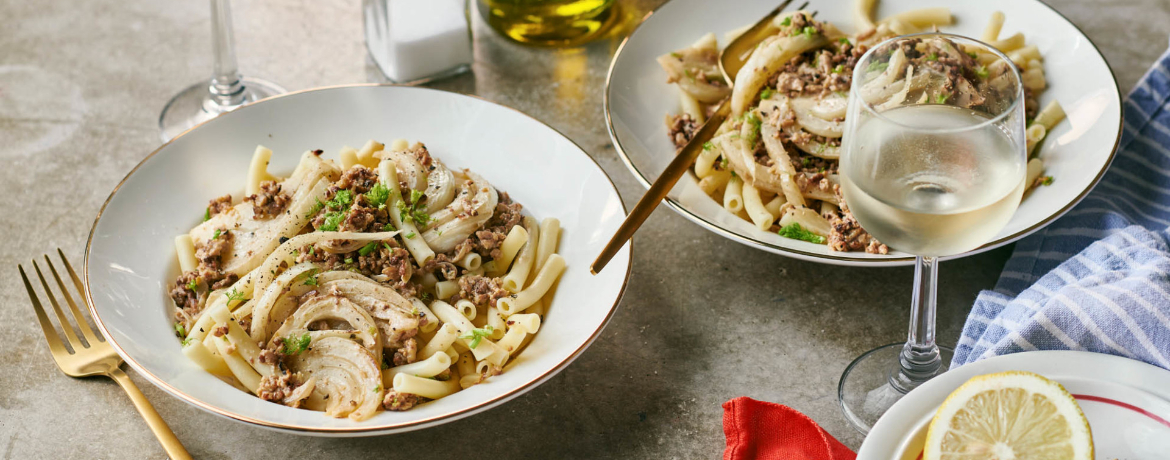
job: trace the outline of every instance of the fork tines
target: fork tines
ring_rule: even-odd
[[[66,316],[37,261],[33,259],[32,264],[45,294],[55,313],[58,322],[68,342],[68,347],[66,347],[48,316],[39,296],[29,279],[23,266],[18,264],[18,269],[50,348],[55,353],[62,352],[72,354],[79,348],[87,348],[98,342],[104,342],[104,338],[94,333],[59,273],[47,254],[42,257],[56,283],[60,296],[68,306],[72,320]],[[58,249],[58,254],[63,266],[72,280],[78,299],[84,299],[84,285],[62,251]],[[81,337],[75,332],[80,331]]]

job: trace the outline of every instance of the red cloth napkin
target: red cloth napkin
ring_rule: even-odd
[[[723,406],[725,410],[723,423],[726,440],[725,460],[855,460],[856,454],[829,434],[810,418],[802,413],[784,405],[758,401],[744,396],[727,401]]]

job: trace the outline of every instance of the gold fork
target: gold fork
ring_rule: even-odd
[[[109,343],[93,331],[86,321],[47,254],[44,259],[75,321],[68,320],[35,259],[31,261],[49,302],[53,308],[61,328],[68,340],[70,347],[66,348],[50,320],[22,265],[17,265],[56,364],[65,374],[76,378],[103,375],[115,380],[127,393],[171,459],[188,459],[192,458],[165,422],[138,388],[120,368],[122,360]],[[59,257],[71,278],[80,298],[84,299],[84,286],[62,251],[58,248]],[[84,336],[84,341],[73,332],[75,327]]]
[[[730,111],[730,96],[725,98],[687,144],[683,146],[634,207],[591,266],[590,271],[595,275],[600,272],[634,234],[696,160],[706,141],[710,140],[729,115]],[[793,0],[786,0],[730,43],[719,55],[719,67],[726,81],[732,84],[736,75],[759,43],[766,37],[776,31],[770,27],[773,19],[787,8]],[[796,9],[802,10],[810,3],[806,1]]]

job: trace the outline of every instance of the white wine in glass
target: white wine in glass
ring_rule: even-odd
[[[938,346],[935,340],[937,257],[960,254],[979,247],[1000,232],[1017,209],[1024,189],[1027,163],[1024,117],[1024,93],[1017,67],[999,51],[973,39],[942,33],[924,33],[891,38],[864,54],[854,68],[840,162],[840,177],[845,204],[866,231],[892,248],[917,255],[909,335],[906,342],[879,347],[854,360],[842,375],[838,390],[839,401],[850,423],[866,434],[886,410],[908,392],[946,370],[952,351]]]

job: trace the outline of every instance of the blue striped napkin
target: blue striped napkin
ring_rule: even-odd
[[[980,293],[965,325],[951,367],[998,355],[1035,350],[1082,350],[1123,356],[1170,369],[1170,176],[1170,50],[1160,58],[1130,94],[1124,104],[1124,127],[1117,158],[1098,186],[1077,207],[1051,225],[1018,243],[994,290]]]

